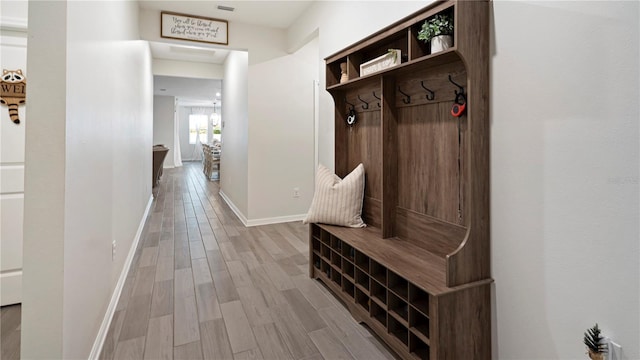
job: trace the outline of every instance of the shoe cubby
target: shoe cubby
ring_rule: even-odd
[[[407,280],[393,272],[389,271],[388,278],[388,284],[389,290],[406,302],[408,299],[408,287],[409,285]]]
[[[380,305],[385,307],[386,309],[387,303],[387,290],[385,286],[374,279],[371,282],[371,288],[370,293],[373,300],[377,301]]]
[[[331,250],[331,263],[338,268],[340,268],[341,267],[342,259],[341,255],[334,249],[335,250]]]
[[[401,320],[404,324],[408,324],[409,316],[409,306],[407,302],[399,297],[395,294],[389,290],[388,295],[388,306],[390,314],[396,317],[400,322]]]
[[[351,246],[345,243],[342,249],[342,257],[346,259],[352,263],[355,263],[355,249]]]
[[[371,304],[371,312],[370,314],[373,319],[378,322],[378,324],[385,328],[387,327],[387,313],[386,309],[374,301],[372,301]]]
[[[363,271],[367,273],[369,273],[369,257],[361,252],[356,250],[355,255],[355,262],[357,267]]]
[[[389,267],[382,259],[387,258],[389,252],[385,251],[368,253],[365,247],[345,236],[346,232],[337,231],[335,227],[314,224],[310,234],[312,261],[311,271],[321,280],[327,283],[336,296],[353,307],[352,311],[358,311],[357,318],[361,321],[363,315],[374,332],[388,341],[389,347],[407,359],[429,359],[433,358],[430,354],[434,345],[432,338],[440,335],[432,333],[432,311],[433,303],[437,297],[443,295],[449,297],[448,292],[438,293],[442,288],[429,288],[428,283],[420,283],[421,275],[415,276],[401,272],[402,267]],[[477,316],[475,311],[468,316]],[[471,356],[454,358],[476,358]],[[439,326],[443,326],[442,317]],[[337,232],[332,233],[324,228]],[[399,258],[402,262],[407,259]]]
[[[330,246],[324,245],[326,244],[321,244],[321,255],[325,261],[330,261],[331,255],[331,251],[329,247]]]
[[[386,284],[387,282],[387,269],[375,260],[371,260],[370,262],[371,272],[370,270],[371,276],[371,277],[377,281],[382,284]]]
[[[337,288],[341,288],[342,282],[342,276],[341,272],[332,267],[332,269],[330,277],[333,282],[339,287]]]
[[[345,276],[343,276],[342,283],[342,289],[344,294],[349,297],[350,300],[353,300],[355,296],[355,288],[352,277],[351,279]]]
[[[412,284],[409,284],[409,301],[413,307],[419,311],[423,314],[428,315],[429,311],[429,297],[426,291],[423,290]]]
[[[414,333],[418,336],[424,339],[429,339],[429,318],[421,312],[417,311],[413,306],[410,306],[409,311],[409,325],[412,333]]]
[[[351,280],[352,282],[355,281],[355,267],[352,262],[348,261],[345,259],[343,259],[342,267],[343,273],[343,275]]]
[[[360,288],[356,287],[355,292],[355,301],[357,305],[361,307],[364,311],[368,313],[369,312],[370,304],[370,300],[368,294],[360,289]]]
[[[409,342],[409,350],[412,356],[417,359],[430,360],[430,347],[428,342],[412,333],[410,333]]]
[[[361,287],[364,291],[369,292],[369,278],[368,274],[359,268],[356,268],[355,273],[355,280],[357,285]]]
[[[389,333],[393,335],[399,341],[407,347],[409,343],[409,333],[408,328],[394,317],[388,317],[388,329]]]

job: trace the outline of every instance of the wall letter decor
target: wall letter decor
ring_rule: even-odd
[[[11,120],[16,124],[20,123],[18,111],[18,106],[26,103],[26,79],[21,70],[9,70],[3,69],[2,77],[0,83],[0,103],[8,106],[9,115]]]

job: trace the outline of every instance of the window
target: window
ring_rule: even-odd
[[[189,115],[189,144],[196,144],[196,140],[199,135],[199,142],[205,144],[209,141],[207,140],[208,128],[208,115]]]

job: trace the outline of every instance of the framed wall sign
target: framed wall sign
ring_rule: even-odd
[[[161,37],[166,38],[195,41],[209,43],[228,45],[228,21],[198,16],[166,12],[161,12]]]

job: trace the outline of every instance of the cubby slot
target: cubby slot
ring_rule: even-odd
[[[352,262],[352,263],[355,262],[355,249],[351,246],[345,243],[343,243],[342,254],[342,256]]]
[[[346,57],[341,59],[340,59],[328,64],[326,74],[326,82],[327,86],[338,84],[340,80],[341,76],[341,72],[340,63],[346,63],[347,61]]]
[[[344,293],[352,299],[354,298],[354,291],[355,287],[351,279],[348,278],[343,276],[342,287]]]
[[[347,277],[351,279],[353,282],[355,279],[355,268],[353,264],[345,259],[343,259],[342,266],[343,274]]]
[[[410,307],[409,322],[411,331],[424,338],[425,340],[429,338],[430,334],[429,333],[429,321],[428,317],[423,314],[415,309],[414,307]]]
[[[366,273],[359,269],[356,269],[355,276],[356,284],[357,284],[363,288],[368,292],[369,290],[369,277]]]
[[[430,360],[430,350],[429,345],[417,336],[412,333],[410,335],[410,341],[409,346],[411,355],[417,359],[426,360]]]
[[[321,230],[317,225],[313,225],[312,228],[312,236],[315,238],[320,239]]]
[[[357,266],[364,271],[368,273],[369,273],[369,257],[358,251],[355,252],[356,262],[356,266]]]
[[[331,263],[337,267],[340,268],[341,266],[341,257],[338,252],[332,250],[331,253]]]
[[[386,309],[380,306],[376,303],[372,301],[371,304],[371,317],[373,317],[381,326],[386,328],[387,324],[387,314]]]
[[[423,24],[427,21],[431,19],[436,15],[446,15],[454,19],[454,6],[452,6],[431,16],[424,20],[418,22],[410,28],[410,57],[411,61],[431,54],[430,46],[430,42],[426,42],[418,39],[418,34],[422,28]],[[454,32],[458,31],[454,26]],[[455,35],[451,37],[455,40]],[[455,47],[455,43],[451,44]]]
[[[409,303],[419,311],[423,314],[428,317],[429,313],[429,297],[428,293],[414,285],[410,283],[409,288]]]
[[[319,254],[321,250],[321,247],[320,240],[314,238],[312,242],[313,251]]]
[[[402,277],[390,271],[388,273],[388,286],[391,291],[401,298],[406,301],[408,300],[408,281]]]
[[[369,312],[369,303],[370,305],[369,296],[364,292],[356,287],[355,292],[355,300],[358,305],[368,312]]]
[[[331,248],[339,253],[341,253],[342,243],[342,241],[338,238],[334,236],[331,236]]]
[[[328,262],[324,261],[326,260],[321,260],[321,270],[324,275],[328,278],[330,278],[331,274],[331,267]]]
[[[409,333],[407,327],[405,326],[393,317],[388,317],[388,322],[389,326],[388,327],[389,331],[394,337],[400,341],[406,346],[408,346],[409,337]]]
[[[313,265],[316,269],[320,270],[321,268],[321,263],[320,256],[318,254],[314,253],[313,256]]]
[[[327,261],[329,261],[331,256],[331,252],[330,248],[326,245],[322,244],[321,247],[321,256]]]
[[[324,231],[322,231],[321,234],[321,240],[324,244],[329,245],[330,245],[330,234],[328,232]]]
[[[342,281],[342,276],[340,272],[336,271],[334,270],[336,269],[332,269],[331,274],[331,280],[340,287],[341,287]]]
[[[387,290],[383,285],[378,282],[372,279],[371,284],[371,290],[370,292],[373,299],[377,300],[382,304],[386,306],[387,304]]]
[[[372,278],[373,278],[382,284],[386,284],[387,282],[387,271],[386,267],[383,266],[374,260],[372,258],[370,263],[371,267],[371,271],[370,271]]]
[[[408,323],[409,306],[408,306],[407,302],[403,300],[392,292],[388,292],[388,307],[391,314]]]

